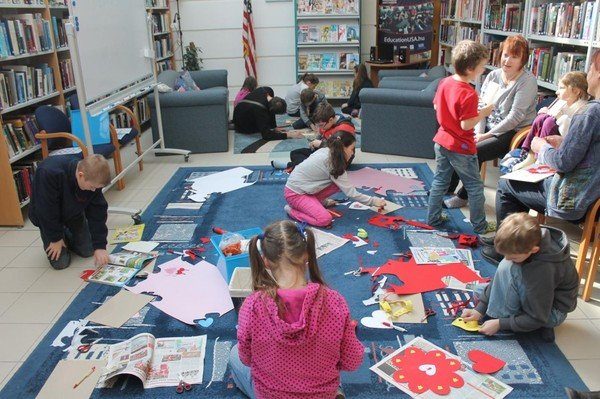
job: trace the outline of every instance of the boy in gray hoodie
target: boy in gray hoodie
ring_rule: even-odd
[[[465,321],[480,320],[485,314],[488,319],[481,326],[480,333],[490,336],[501,330],[524,332],[539,330],[544,341],[554,342],[554,328],[564,322],[568,313],[576,309],[579,283],[579,278],[570,256],[569,243],[565,233],[558,229],[546,226],[541,227],[535,218],[525,213],[514,213],[504,219],[495,237],[494,243],[496,251],[504,256],[493,279],[479,294],[479,302],[475,308],[463,311],[462,316]]]

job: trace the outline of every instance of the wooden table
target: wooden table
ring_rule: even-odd
[[[369,71],[371,81],[374,87],[378,87],[379,79],[378,74],[379,70],[394,69],[412,69],[417,66],[426,63],[430,61],[429,59],[406,63],[393,62],[383,63],[379,63],[368,61],[364,62],[369,67]]]

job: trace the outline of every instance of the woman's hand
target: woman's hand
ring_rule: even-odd
[[[545,138],[546,142],[552,146],[552,147],[557,148],[561,145],[564,139],[564,137],[560,135],[551,135],[553,136],[548,136]]]

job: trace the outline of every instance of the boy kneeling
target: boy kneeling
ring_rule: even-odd
[[[525,213],[516,213],[508,216],[502,223],[495,237],[494,243],[496,251],[504,256],[492,281],[483,290],[479,296],[479,302],[475,309],[467,309],[462,314],[464,321],[480,320],[485,314],[489,319],[483,323],[479,332],[491,336],[501,330],[508,330],[516,332],[526,332],[539,329],[543,340],[547,342],[554,342],[554,328],[564,322],[568,313],[576,309],[579,283],[579,278],[570,256],[569,243],[565,233],[558,229],[550,227],[541,227],[535,218]]]

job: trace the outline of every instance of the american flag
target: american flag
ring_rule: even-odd
[[[251,0],[244,0],[243,25],[242,35],[244,59],[245,63],[246,75],[249,76],[257,77],[255,47],[255,37],[253,23]]]

